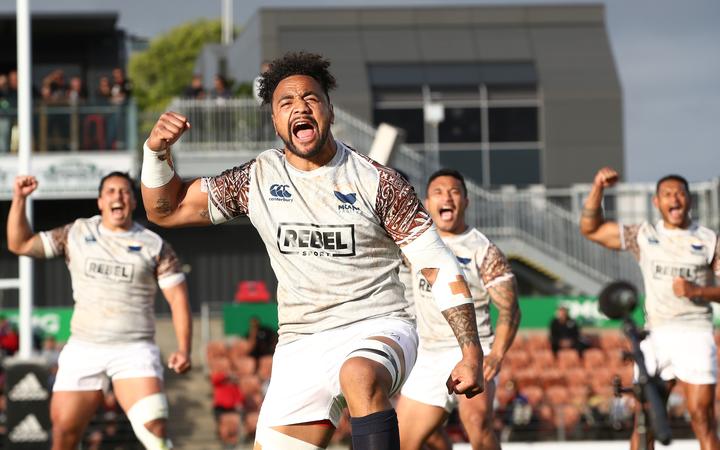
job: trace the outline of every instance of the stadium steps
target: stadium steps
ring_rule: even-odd
[[[221,448],[215,432],[215,424],[212,409],[212,387],[204,371],[201,357],[205,351],[202,347],[200,336],[200,321],[198,317],[194,317],[193,324],[193,368],[188,374],[178,375],[173,372],[166,370],[165,375],[165,381],[170,410],[170,419],[168,423],[168,430],[177,450],[216,450]],[[176,342],[171,318],[158,318],[156,328],[156,342],[160,349],[165,364],[170,353],[176,349]],[[211,320],[211,333],[215,336],[222,335],[222,318]]]

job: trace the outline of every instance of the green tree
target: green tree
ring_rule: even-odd
[[[181,25],[152,40],[147,50],[132,56],[129,63],[129,73],[134,85],[134,95],[141,111],[156,111],[163,110],[174,96],[181,94],[185,86],[190,83],[196,58],[205,44],[212,43],[219,43],[221,36],[221,25],[219,20],[199,20]]]

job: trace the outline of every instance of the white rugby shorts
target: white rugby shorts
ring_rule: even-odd
[[[712,329],[700,329],[669,326],[653,328],[648,337],[641,342],[640,347],[643,352],[648,373],[653,376],[658,369],[660,377],[664,380],[678,379],[689,384],[715,384],[717,380],[717,353]],[[635,375],[637,378],[637,367],[635,367]]]
[[[86,391],[103,390],[108,388],[110,380],[133,378],[155,377],[163,380],[163,368],[161,363],[159,349],[154,343],[145,341],[113,344],[97,344],[78,340],[71,337],[60,353],[58,364],[58,370],[52,391]]]
[[[443,408],[449,413],[455,409],[458,403],[457,394],[448,394],[446,384],[448,378],[453,368],[462,358],[462,352],[459,346],[439,349],[427,349],[421,343],[418,349],[418,357],[414,368],[401,391],[401,395],[422,403]],[[483,354],[488,355],[492,343],[481,341]]]
[[[405,372],[401,374],[403,383],[415,363],[418,339],[414,325],[402,319],[381,318],[361,321],[344,327],[316,333],[277,347],[273,359],[272,375],[266,396],[262,405],[258,421],[258,430],[267,427],[304,423],[329,419],[337,428],[345,403],[341,390],[339,376],[341,367],[352,351],[363,348],[363,340],[369,337],[382,336],[392,339],[402,348],[404,356]],[[395,361],[395,367],[401,367],[400,361]]]

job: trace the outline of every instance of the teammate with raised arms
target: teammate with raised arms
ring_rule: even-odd
[[[48,231],[34,233],[26,218],[26,199],[39,185],[33,176],[20,176],[15,179],[13,198],[7,222],[8,247],[13,253],[39,258],[65,257],[72,281],[74,308],[71,324],[71,337],[61,352],[51,402],[52,450],[72,450],[77,449],[84,431],[103,399],[103,391],[111,380],[118,401],[128,417],[137,437],[148,450],[165,450],[173,447],[165,431],[168,414],[167,400],[163,392],[163,369],[158,348],[155,344],[154,302],[158,284],[170,306],[179,350],[169,355],[168,366],[177,373],[184,373],[190,368],[191,332],[191,318],[186,281],[175,252],[160,236],[133,221],[132,216],[136,203],[132,180],[127,173],[112,172],[101,179],[97,204],[101,215],[78,219],[71,223]]]
[[[475,228],[468,226],[465,220],[465,212],[469,202],[464,178],[460,172],[450,169],[442,169],[429,176],[425,204],[443,240],[449,247],[462,267],[473,298],[481,344],[485,355],[483,371],[486,390],[478,396],[467,398],[445,391],[438,385],[452,368],[452,363],[460,355],[451,329],[445,324],[436,303],[432,299],[428,282],[422,274],[417,273],[413,286],[419,338],[418,360],[401,392],[397,408],[400,428],[401,448],[405,450],[419,450],[428,444],[429,436],[449,450],[450,444],[439,431],[449,415],[456,407],[473,449],[499,449],[500,445],[492,426],[495,385],[494,380],[499,371],[503,360],[515,337],[520,321],[520,310],[518,305],[516,280],[504,255],[488,238]],[[494,334],[490,321],[489,301],[494,303],[498,310],[497,329]]]
[[[714,286],[714,279],[720,275],[720,245],[716,233],[692,221],[690,216],[691,196],[687,180],[679,175],[668,175],[657,181],[653,203],[662,218],[656,223],[622,224],[604,219],[602,208],[603,189],[613,186],[618,181],[618,172],[606,166],[597,172],[589,195],[585,202],[580,223],[580,231],[585,237],[610,249],[629,251],[638,261],[644,279],[646,326],[651,333],[641,344],[649,374],[658,373],[672,387],[677,379],[681,381],[691,419],[691,424],[702,450],[720,449],[714,408],[717,377],[717,358],[713,332],[712,309],[710,303],[720,301],[720,287]],[[638,436],[633,433],[632,449],[638,448]]]

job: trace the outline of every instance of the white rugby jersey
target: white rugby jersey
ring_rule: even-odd
[[[185,280],[176,256],[171,246],[155,233],[136,223],[127,232],[114,232],[104,228],[99,215],[85,219],[78,219],[73,223],[47,231],[38,233],[42,239],[46,258],[64,256],[71,276],[74,302],[74,310],[71,322],[71,336],[87,342],[106,344],[147,340],[153,340],[155,328],[154,317],[154,302],[158,284],[162,288],[171,287]]]
[[[408,243],[432,226],[432,222],[409,184],[397,172],[380,165],[337,141],[337,151],[332,160],[322,167],[309,171],[298,170],[285,160],[283,150],[271,149],[260,154],[256,159],[224,172],[220,176],[204,178],[202,182],[208,193],[208,208],[213,224],[221,223],[241,215],[247,215],[258,231],[265,245],[278,281],[277,294],[280,344],[288,343],[303,336],[376,317],[397,317],[411,321],[398,276],[400,253],[398,246]]]
[[[469,286],[475,307],[478,331],[481,341],[492,342],[493,334],[489,311],[489,294],[487,289],[494,284],[508,279],[513,276],[510,266],[502,252],[484,235],[475,228],[470,228],[463,233],[453,236],[442,236],[442,240],[446,243],[456,257]],[[430,349],[457,347],[457,340],[452,330],[433,299],[430,284],[419,270],[415,276],[414,288],[415,310],[417,318],[418,334],[422,347]]]
[[[712,328],[712,309],[709,302],[698,299],[679,298],[673,293],[672,284],[675,277],[680,276],[703,287],[714,284],[714,276],[720,276],[720,261],[718,257],[718,242],[717,235],[709,229],[694,223],[687,229],[670,230],[665,228],[662,221],[653,226],[647,222],[634,225],[620,225],[622,249],[629,251],[638,260],[643,277],[646,294],[645,309],[648,327],[676,324]]]

